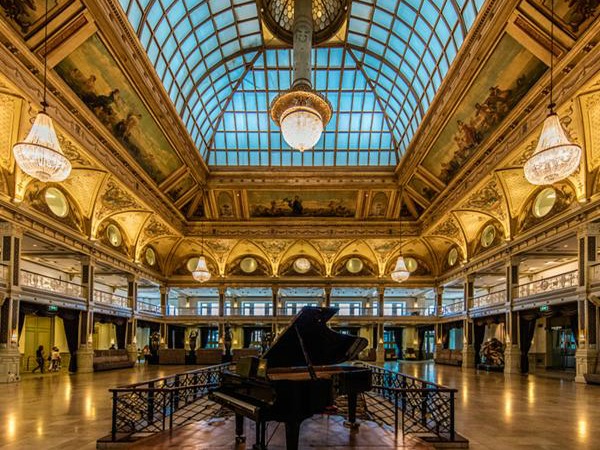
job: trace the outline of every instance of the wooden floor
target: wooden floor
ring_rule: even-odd
[[[319,415],[308,419],[302,423],[299,448],[315,450],[322,449],[336,450],[343,449],[425,449],[429,447],[418,445],[412,438],[396,441],[393,433],[382,429],[374,423],[362,423],[358,431],[352,431],[343,426],[343,418],[336,416],[323,416]],[[207,449],[216,450],[233,449],[240,450],[251,449],[254,442],[254,426],[248,420],[245,427],[247,440],[246,444],[234,445],[234,419],[228,419],[194,424],[183,427],[175,433],[157,436],[138,444],[133,448],[154,450],[163,449]],[[276,423],[269,423],[267,431],[268,450],[285,450],[285,427]]]
[[[534,376],[506,376],[501,373],[483,373],[446,366],[436,366],[430,363],[410,363],[400,366],[390,363],[389,368],[424,377],[459,390],[456,403],[456,429],[470,440],[472,449],[524,450],[531,449],[563,450],[600,448],[600,386],[581,385],[565,380]],[[17,384],[0,385],[0,449],[35,450],[55,449],[66,450],[93,450],[97,439],[108,434],[111,422],[111,400],[107,388],[182,371],[182,366],[153,366],[92,374],[71,375],[61,374],[26,376]],[[233,449],[233,432],[227,428],[232,424],[224,423],[220,425],[196,425],[195,431],[190,427],[179,436],[173,435],[178,440],[173,448],[212,448],[218,445]],[[301,442],[305,445],[323,446],[323,436],[327,448],[334,447],[341,442],[344,447],[351,446],[350,435],[345,428],[324,437],[316,428],[321,417],[307,424],[301,436]],[[372,448],[389,448],[391,441],[384,435],[381,442],[372,446],[374,441],[367,427],[362,427],[354,442]],[[322,429],[336,430],[338,426],[330,417],[326,423],[321,423]],[[281,441],[280,429],[271,442],[275,444]],[[398,442],[399,447],[411,448],[412,442]],[[168,440],[159,445],[168,448],[170,444]],[[254,441],[249,433],[249,444]],[[191,442],[185,442],[186,433]]]

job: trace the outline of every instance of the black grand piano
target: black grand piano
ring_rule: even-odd
[[[328,320],[337,313],[338,308],[304,307],[261,357],[244,358],[237,363],[235,372],[224,372],[221,386],[210,395],[212,400],[232,410],[236,419],[236,442],[244,442],[244,416],[256,422],[256,439],[253,448],[257,450],[266,449],[266,421],[284,422],[285,426],[287,450],[298,449],[300,423],[308,417],[333,409],[336,396],[348,395],[348,414],[346,425],[355,429],[357,394],[371,389],[371,373],[369,369],[339,364],[356,358],[368,343],[364,338],[338,333],[327,327]]]

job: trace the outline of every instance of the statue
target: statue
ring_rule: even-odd
[[[152,333],[150,340],[150,350],[153,357],[156,358],[158,355],[158,351],[160,347],[160,333],[156,331]]]
[[[504,345],[497,338],[493,338],[483,344],[480,351],[481,363],[491,366],[504,366]]]
[[[195,328],[190,334],[188,340],[190,351],[190,352],[194,352],[196,348],[197,342],[198,332]]]
[[[272,332],[266,331],[268,332],[263,332],[261,336],[261,351],[263,354],[269,349],[271,345],[273,340],[273,336]]]
[[[225,331],[224,341],[225,351],[225,356],[229,357],[230,355],[231,357],[231,351],[233,339],[232,337],[231,328],[228,326],[226,326]]]

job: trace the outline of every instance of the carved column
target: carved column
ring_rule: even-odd
[[[331,292],[332,288],[331,286],[327,286],[324,288],[325,298],[325,302],[324,306],[326,307],[330,307],[331,305]]]
[[[385,287],[381,286],[377,287],[378,299],[378,311],[377,334],[376,361],[378,363],[383,363],[385,360],[384,335],[384,325],[383,321],[384,309],[384,301]]]
[[[443,298],[444,286],[436,286],[434,291],[435,295],[435,309],[437,317],[441,317],[443,312]],[[436,323],[434,326],[435,334],[434,359],[436,358],[438,350],[442,350],[442,329],[440,323]]]
[[[593,223],[582,226],[578,231],[578,302],[578,330],[573,330],[576,335],[578,344],[575,357],[576,361],[576,373],[575,382],[586,383],[585,374],[595,373],[596,360],[598,355],[597,336],[597,307],[591,300],[590,294],[591,274],[591,266],[598,262],[598,241],[600,237],[600,224]]]
[[[505,365],[504,374],[521,374],[521,356],[519,334],[519,321],[518,314],[513,311],[513,307],[514,299],[518,297],[519,275],[519,263],[520,261],[518,257],[510,257],[505,266],[506,274],[506,323],[505,358]]]
[[[168,306],[168,302],[169,288],[163,285],[160,288],[160,297],[161,309],[163,316],[167,315]],[[168,348],[168,336],[167,325],[165,322],[161,322],[160,327],[160,348]]]
[[[18,347],[18,332],[19,304],[21,292],[20,265],[21,245],[23,233],[22,229],[12,224],[6,223],[0,223],[0,233],[2,237],[2,250],[1,254],[2,262],[5,267],[3,271],[6,287],[6,295],[0,299],[0,382],[15,382],[19,380],[20,372],[20,355]]]
[[[475,354],[473,342],[473,323],[469,316],[469,305],[472,304],[472,300],[474,295],[474,275],[469,275],[464,279],[463,290],[463,294],[464,304],[463,308],[465,316],[463,324],[463,339],[462,362],[462,368],[475,368]]]
[[[279,289],[276,285],[271,287],[272,291],[272,303],[273,312],[272,314],[274,318],[278,315],[279,301]]]
[[[220,285],[218,289],[219,298],[218,299],[218,313],[219,317],[224,317],[225,313],[226,291],[226,290],[225,286],[221,285]],[[223,336],[220,332],[219,335],[221,337]]]
[[[138,288],[138,278],[134,275],[129,275],[127,279],[128,283],[127,292],[128,302],[132,310],[132,315],[127,324],[126,341],[126,348],[130,360],[134,362],[137,360],[137,346],[136,337],[137,321],[136,317],[138,310],[137,306]]]
[[[77,372],[84,373],[88,373],[93,372],[93,336],[94,292],[95,262],[92,257],[87,256],[82,259],[82,283],[83,293],[86,303],[86,311],[82,311],[80,315],[79,342],[79,348],[76,355],[77,365]]]

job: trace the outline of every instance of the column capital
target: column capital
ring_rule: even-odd
[[[219,285],[218,288],[218,292],[220,296],[225,296],[226,290],[227,289],[225,285]]]
[[[134,274],[128,273],[126,279],[127,277],[127,281],[131,283],[134,282],[139,282],[140,279],[138,275],[136,274]]]
[[[159,291],[161,295],[168,295],[169,293],[170,288],[168,286],[162,285],[160,286],[159,287]]]
[[[9,222],[0,222],[0,235],[5,236],[23,237],[24,230],[23,228],[19,226]]]
[[[509,255],[505,260],[505,265],[506,267],[519,266],[521,261],[523,257],[519,255]]]
[[[83,267],[83,265],[94,266],[96,261],[96,260],[93,256],[89,255],[83,255],[81,258],[81,263]]]
[[[436,285],[434,288],[434,293],[437,295],[442,295],[444,292],[444,286],[442,285]]]
[[[595,223],[591,222],[593,223],[588,223],[580,225],[577,229],[577,234],[578,238],[588,236],[596,236],[600,235],[600,223]]]

